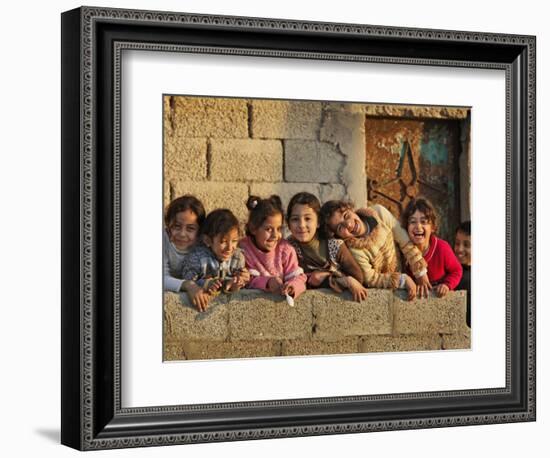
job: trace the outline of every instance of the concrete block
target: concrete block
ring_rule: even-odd
[[[294,307],[290,307],[282,296],[269,295],[257,290],[242,290],[241,292],[232,296],[228,304],[229,316],[229,326],[230,340],[258,340],[311,338],[312,324],[311,303],[301,296],[295,302]]]
[[[166,209],[169,204],[173,199],[172,193],[171,190],[171,183],[168,179],[164,179],[163,184],[163,201],[164,209]]]
[[[321,184],[320,186],[321,194],[320,199],[322,204],[330,200],[347,200],[348,198],[345,187],[340,184]]]
[[[320,125],[322,114],[322,104],[317,102],[284,101],[268,100],[252,100],[251,133],[253,138],[282,139],[308,139],[313,140],[318,139],[318,132]]]
[[[248,217],[248,211],[246,207],[246,202],[248,198],[248,186],[243,183],[190,182],[178,182],[174,184],[175,198],[185,194],[191,194],[196,196],[203,204],[207,212],[211,211],[217,208],[229,208],[240,221],[246,221]]]
[[[195,341],[191,340],[183,342],[184,354],[188,360],[218,359],[239,358],[271,357],[280,355],[281,346],[279,342],[266,340],[218,342],[210,341]]]
[[[390,336],[365,336],[360,339],[359,348],[359,352],[363,353],[380,352],[418,351],[442,350],[442,337],[438,334],[431,335]]]
[[[177,361],[186,360],[187,358],[184,351],[183,342],[178,339],[166,339],[165,337],[163,345],[163,361]]]
[[[286,140],[284,143],[285,167],[285,181],[296,182],[329,183],[338,183],[340,180],[339,173],[344,164],[344,157],[340,154],[336,145],[330,143],[314,141],[294,140]]]
[[[462,330],[455,334],[443,334],[443,348],[447,350],[454,349],[471,349],[471,331],[466,325]]]
[[[170,136],[164,138],[164,179],[172,181],[192,181],[205,180],[207,177],[207,143],[206,139],[189,139],[178,136]]]
[[[212,98],[181,96],[174,96],[173,113],[173,126],[174,134],[187,138],[201,138],[205,137],[218,138],[248,138],[248,105],[246,100],[240,99]]]
[[[212,140],[211,145],[211,181],[252,182],[256,181],[269,182],[283,181],[283,152],[282,143],[277,140]]]
[[[307,192],[311,193],[319,198],[321,198],[320,186],[318,184],[308,183],[253,183],[250,187],[250,194],[265,198],[273,194],[279,195],[282,201],[283,206],[286,215],[287,206],[293,196],[300,192]]]
[[[367,300],[360,303],[352,301],[349,291],[339,294],[323,289],[308,292],[313,305],[314,325],[314,339],[319,339],[327,341],[336,341],[345,336],[355,336],[385,334],[390,334],[392,329],[392,320],[391,307],[392,295],[391,291],[378,289],[369,289]]]
[[[206,312],[199,312],[195,307],[191,305],[185,293],[180,294],[165,292],[164,297],[164,337],[169,341],[188,339],[203,339],[207,338],[213,341],[222,341],[227,339],[229,334],[228,322],[227,295],[220,295],[212,300]]]
[[[464,329],[465,325],[466,305],[466,296],[464,291],[451,291],[443,298],[437,298],[432,294],[428,299],[419,299],[412,301],[406,301],[404,292],[400,291],[394,298],[394,330],[395,334],[430,334],[437,333],[454,334]]]
[[[353,354],[358,352],[358,338],[353,337],[335,341],[326,342],[318,340],[287,340],[282,342],[282,356],[288,356],[311,355],[324,355],[347,354]]]

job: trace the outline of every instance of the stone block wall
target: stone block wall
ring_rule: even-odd
[[[221,295],[214,299],[206,312],[200,313],[190,305],[185,294],[164,293],[164,360],[182,360],[337,354],[376,352],[470,349],[470,332],[465,323],[466,297],[463,291],[451,292],[444,298],[433,297],[409,302],[404,300],[402,293],[370,288],[368,298],[361,303],[353,302],[348,293],[340,295],[328,290],[308,290],[295,301],[295,306],[290,308],[284,299],[255,290],[245,290],[232,295]]]
[[[164,96],[164,204],[183,194],[192,193],[202,200],[207,211],[220,207],[229,207],[242,222],[247,218],[245,203],[250,195],[268,196],[272,194],[280,194],[285,208],[294,193],[305,191],[313,193],[323,201],[331,199],[350,199],[362,205],[366,202],[366,193],[364,145],[364,115],[345,112],[339,104],[317,102]]]
[[[331,199],[349,199],[361,206],[367,202],[367,192],[365,168],[365,116],[381,116],[408,119],[422,118],[463,120],[469,123],[469,110],[465,108],[386,105],[346,103],[176,96],[164,96],[164,205],[180,195],[191,193],[203,201],[207,211],[222,207],[229,207],[242,222],[247,218],[245,203],[250,194],[265,197],[272,194],[280,194],[285,208],[293,194],[307,190],[319,197],[322,202]],[[469,164],[465,164],[463,176],[469,177]],[[469,216],[469,205],[465,204],[464,214]],[[465,194],[461,199],[468,203],[470,196]],[[466,147],[470,139],[463,139]]]

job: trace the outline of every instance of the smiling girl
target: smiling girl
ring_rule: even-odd
[[[183,263],[182,277],[185,281],[184,285],[191,301],[200,312],[206,310],[209,301],[213,295],[219,291],[228,292],[238,291],[248,283],[250,277],[245,267],[244,255],[238,247],[239,237],[239,222],[229,209],[218,209],[209,213],[201,229],[202,243],[193,248]]]
[[[245,254],[246,264],[251,276],[249,288],[259,289],[280,295],[296,298],[304,291],[307,277],[299,266],[295,250],[290,243],[282,238],[282,229],[284,217],[281,200],[276,194],[266,199],[262,199],[256,196],[251,196],[246,203],[249,210],[249,217],[246,229],[247,237],[241,240],[240,245]]]
[[[184,261],[190,250],[198,240],[198,235],[201,225],[204,221],[205,217],[205,210],[202,203],[195,197],[191,195],[184,195],[172,201],[167,208],[165,214],[165,229],[163,232],[163,270],[164,276],[163,281],[165,290],[175,292],[183,291],[183,280],[181,276]]]
[[[348,289],[354,300],[359,302],[367,298],[367,289],[362,286],[363,278],[362,271],[343,241],[339,239],[323,237],[319,232],[319,221],[320,203],[316,196],[306,192],[302,192],[293,196],[289,203],[287,210],[287,217],[288,225],[292,235],[288,239],[295,249],[297,254],[299,263],[307,275],[307,286],[313,288],[330,288],[338,292]]]
[[[432,204],[424,198],[418,198],[410,201],[402,214],[402,224],[406,229],[411,240],[420,251],[427,263],[428,275],[431,285],[435,288],[435,292],[438,297],[443,297],[450,291],[456,288],[462,278],[462,268],[452,249],[448,243],[435,235],[437,228],[437,216]]]
[[[371,208],[365,208],[355,211],[352,204],[348,202],[332,200],[325,203],[321,209],[321,222],[325,232],[329,235],[344,240],[363,272],[363,282],[365,286],[376,288],[406,288],[408,292],[408,299],[412,300],[417,294],[417,282],[419,289],[419,295],[427,295],[427,291],[431,287],[427,276],[426,263],[418,249],[412,244],[406,232],[392,214],[382,206],[376,205]],[[400,272],[399,260],[396,250],[395,243],[397,243],[406,260],[407,264],[411,269],[416,282],[408,275]]]

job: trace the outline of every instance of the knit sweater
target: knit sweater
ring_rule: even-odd
[[[302,268],[299,267],[297,256],[295,250],[287,240],[280,240],[274,250],[267,252],[260,250],[254,243],[250,237],[245,237],[240,242],[239,246],[243,251],[245,256],[246,266],[250,272],[251,278],[248,288],[265,290],[266,292],[269,279],[273,277],[279,277],[283,282],[293,286],[295,299],[305,290],[307,278]]]
[[[182,251],[177,249],[170,240],[166,231],[163,231],[163,278],[164,290],[168,291],[179,292],[181,289],[183,281],[182,276],[183,263],[189,252],[189,250]]]
[[[225,261],[219,261],[211,250],[206,246],[201,244],[194,247],[189,253],[183,264],[182,275],[182,279],[192,281],[203,288],[209,280],[229,280],[237,273],[241,271],[245,268],[245,260],[241,250],[237,248],[231,257]]]
[[[463,271],[462,267],[449,244],[444,240],[439,238],[432,234],[430,238],[429,248],[423,256],[427,263],[428,277],[432,285],[443,284],[447,285],[450,290],[454,290],[461,280]]]
[[[356,212],[368,229],[367,233],[361,237],[347,239],[346,243],[363,272],[364,282],[366,286],[377,288],[390,288],[395,289],[399,287],[401,278],[400,272],[401,268],[395,246],[396,242],[413,274],[417,278],[425,274],[427,265],[420,252],[410,240],[407,233],[401,226],[398,220],[385,208],[379,205],[375,205],[371,208],[358,209]]]

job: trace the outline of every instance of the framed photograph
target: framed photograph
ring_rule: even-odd
[[[62,14],[62,444],[84,450],[529,421],[535,421],[535,37],[526,36],[82,7]],[[254,219],[270,196],[277,195],[274,230],[279,234],[273,246],[294,253],[296,264],[291,273],[283,266],[280,287],[267,286],[272,276],[251,263],[246,241],[268,255],[271,249],[258,231],[266,216]],[[311,289],[309,261],[319,261],[300,240],[292,219],[294,208],[314,210],[322,254],[333,263],[317,289]],[[358,261],[372,246],[350,244],[331,216],[357,218],[364,240],[387,227],[390,266],[380,270],[374,257],[368,259],[369,269]],[[442,288],[426,255],[433,230],[472,285]],[[222,244],[240,240],[244,265],[225,271]],[[340,270],[347,250],[357,262],[366,298]],[[187,266],[195,255],[199,273],[172,268],[171,261],[183,253]],[[427,298],[409,294],[424,275],[433,281]],[[313,203],[292,205],[299,192],[319,202],[320,214]],[[217,213],[234,222],[222,231]],[[431,207],[413,207],[424,197]],[[406,256],[419,252],[418,266]],[[467,259],[459,246],[469,242]]]
[[[164,361],[470,349],[469,248],[456,252],[462,254],[462,262],[452,252],[456,228],[462,227],[457,238],[471,246],[470,209],[471,159],[470,158],[471,107],[366,104],[354,102],[163,95],[164,269]],[[427,266],[434,284],[430,300],[404,301],[407,288],[403,284],[401,294],[392,281],[398,280],[401,271],[414,275],[406,265],[390,269],[368,263],[351,240],[344,241],[338,234],[328,237],[330,210],[337,219],[341,207],[356,201],[357,211],[368,225],[366,202],[382,228],[392,228],[391,236],[399,245],[388,257],[421,259],[420,251],[429,251],[426,259],[437,259],[442,249],[449,256],[439,277]],[[269,195],[281,199],[281,210],[269,207],[281,226],[281,240],[290,241],[302,273],[291,282],[297,290],[293,297],[270,291],[258,269],[287,246],[284,241],[267,253],[264,244],[259,252],[253,226],[260,208],[247,209],[247,201],[269,205]],[[199,303],[192,286],[183,292],[185,282],[220,288],[208,296],[208,304]],[[376,229],[376,221],[372,220],[373,231],[364,239],[373,248],[391,234]],[[230,286],[242,268],[254,273],[246,287]],[[423,225],[415,215],[416,206],[429,214],[430,222]],[[233,231],[234,249],[222,243]],[[377,289],[369,292],[361,284]],[[209,212],[200,228],[198,223]]]

